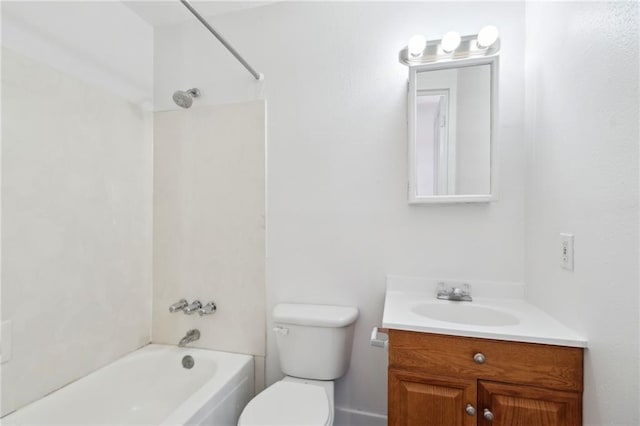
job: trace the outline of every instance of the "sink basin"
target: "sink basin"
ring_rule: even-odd
[[[482,306],[476,306],[472,304],[473,302],[428,302],[415,305],[411,310],[416,314],[434,320],[462,324],[484,326],[509,326],[519,324],[519,319],[515,316],[506,312],[488,307]]]

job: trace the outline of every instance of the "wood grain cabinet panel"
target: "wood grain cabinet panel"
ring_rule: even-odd
[[[578,348],[481,339],[394,330],[389,330],[389,361],[388,406],[390,426],[469,426],[473,425],[492,426],[578,426],[582,424],[583,350]],[[481,362],[473,357],[477,354],[482,354]],[[471,415],[466,411],[472,406]]]
[[[394,330],[389,330],[390,342],[389,363],[390,367],[401,367],[430,374],[463,377],[475,376],[494,381],[528,384],[562,390],[582,391],[583,363],[583,349],[577,348],[463,337]],[[486,360],[483,364],[476,363],[473,356],[478,353],[482,353]]]
[[[475,380],[466,380],[454,378],[443,378],[408,372],[391,370],[389,374],[389,400],[395,403],[389,406],[389,425],[398,426],[471,426],[476,424],[476,417],[468,415],[464,409],[471,404],[475,409],[477,390],[477,384]]]
[[[486,406],[490,410],[493,416],[493,421],[487,421],[480,415],[480,425],[487,426],[581,426],[581,406],[582,394],[577,392],[565,392],[535,387],[480,381],[478,385],[478,404],[482,412]]]

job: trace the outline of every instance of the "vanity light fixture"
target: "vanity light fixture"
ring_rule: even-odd
[[[498,54],[500,49],[499,29],[492,25],[488,25],[483,27],[477,35],[471,35],[461,36],[458,32],[452,31],[447,32],[440,40],[426,40],[424,36],[420,35],[415,35],[411,37],[407,46],[399,52],[399,61],[408,66],[416,66],[430,63],[439,62],[455,61],[461,59],[490,57]]]
[[[427,42],[426,38],[422,35],[416,34],[409,39],[408,46],[408,50],[411,57],[417,57],[421,56],[426,46]]]
[[[478,34],[477,41],[477,46],[481,49],[485,49],[489,47],[495,43],[498,39],[499,33],[497,27],[492,25],[488,25],[483,27]]]
[[[443,37],[441,43],[442,50],[446,53],[451,53],[455,51],[459,47],[461,42],[461,38],[460,34],[454,31],[448,31]]]

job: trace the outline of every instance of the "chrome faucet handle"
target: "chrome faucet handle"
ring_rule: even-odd
[[[198,312],[200,316],[212,314],[216,312],[217,308],[214,302],[212,301],[210,302],[209,302],[204,306],[198,310]]]
[[[173,313],[182,310],[188,306],[188,303],[186,299],[182,299],[177,302],[173,304],[169,307],[169,312]]]
[[[439,282],[437,289],[437,298],[439,299],[457,301],[472,301],[471,292],[471,288],[468,283],[452,282]]]
[[[183,312],[188,315],[191,315],[197,312],[202,306],[201,302],[198,300],[194,300],[192,303],[183,309]]]

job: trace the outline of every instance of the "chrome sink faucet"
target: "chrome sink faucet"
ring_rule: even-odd
[[[200,333],[198,329],[192,329],[187,332],[187,334],[179,341],[178,345],[179,347],[183,347],[187,345],[189,343],[198,340],[200,337]]]
[[[463,283],[454,283],[440,282],[438,284],[437,299],[456,301],[472,301],[471,292],[469,284]]]

